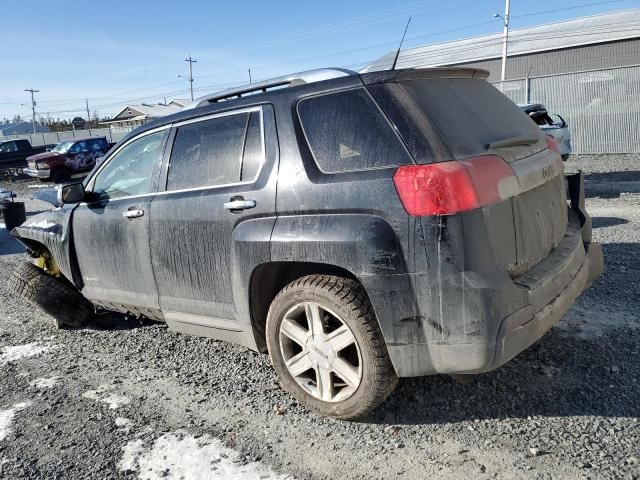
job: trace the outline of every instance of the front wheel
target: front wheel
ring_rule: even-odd
[[[51,172],[51,181],[57,184],[67,182],[71,180],[71,172],[65,167],[58,167]]]
[[[73,287],[69,283],[54,277],[30,262],[21,261],[11,275],[8,284],[10,293],[19,296],[36,305],[52,316],[57,328],[78,328],[83,326],[93,317],[93,306]]]
[[[310,275],[299,279],[286,286],[276,297],[270,307],[267,319],[267,342],[271,360],[284,388],[302,404],[320,414],[346,420],[364,416],[383,402],[396,386],[397,379],[371,305],[363,288],[354,280],[329,275]]]

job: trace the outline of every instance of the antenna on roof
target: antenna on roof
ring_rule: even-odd
[[[401,41],[398,48],[392,65],[391,70],[395,70],[396,65],[397,63],[401,48],[403,43],[412,17],[409,17],[409,19],[404,30]]]

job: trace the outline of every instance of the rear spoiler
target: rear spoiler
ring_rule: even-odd
[[[484,79],[489,78],[489,71],[483,69],[459,67],[434,67],[430,68],[420,68],[393,70],[378,71],[360,74],[361,79],[365,85],[371,85],[386,82],[395,82],[407,80],[447,78],[461,78]]]

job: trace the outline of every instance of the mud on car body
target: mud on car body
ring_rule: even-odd
[[[69,180],[73,175],[91,170],[95,166],[97,159],[106,154],[111,146],[104,137],[89,137],[69,140],[59,143],[49,151],[27,157],[28,168],[23,170],[27,175],[45,181],[52,181],[56,183]]]
[[[60,208],[34,217],[12,233],[26,245],[40,271],[76,289],[78,303],[163,320],[174,330],[235,342],[269,354],[283,386],[303,404],[320,413],[346,419],[365,415],[385,399],[401,376],[487,372],[505,363],[554,326],[581,292],[601,273],[602,251],[591,239],[591,223],[585,209],[582,175],[565,177],[557,146],[522,111],[487,82],[485,71],[458,68],[391,71],[359,74],[342,70],[312,71],[202,98],[193,107],[143,126],[119,143],[82,184],[65,185],[60,191]],[[19,271],[14,276],[15,291],[27,289]],[[497,121],[485,122],[485,112],[492,110]]]

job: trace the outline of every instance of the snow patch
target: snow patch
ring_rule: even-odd
[[[47,389],[52,388],[59,383],[60,377],[58,376],[54,376],[49,378],[43,377],[38,378],[29,382],[29,385],[38,389]]]
[[[53,347],[49,345],[38,342],[33,342],[28,344],[15,346],[8,346],[0,348],[0,366],[6,365],[7,363],[24,358],[36,356],[47,352]]]
[[[96,401],[99,401],[108,404],[110,409],[117,409],[122,406],[130,403],[130,398],[112,392],[114,387],[106,385],[101,385],[95,390],[90,390],[82,394],[83,397]]]
[[[51,222],[48,220],[41,220],[43,221],[35,222],[24,225],[25,227],[36,228],[46,229],[60,225],[57,223]]]
[[[196,480],[215,479],[236,480],[278,480],[293,479],[293,476],[277,474],[269,466],[256,462],[243,464],[240,454],[235,450],[225,447],[219,440],[207,435],[196,438],[183,432],[179,432],[165,434],[157,439],[150,448],[146,449],[143,440],[130,441],[124,448],[123,456],[118,465],[121,471],[138,472],[138,477],[142,480],[175,479]]]
[[[31,405],[31,401],[25,401],[14,405],[10,408],[5,410],[0,410],[0,441],[2,441],[9,436],[14,419],[17,413]]]
[[[119,417],[118,416],[115,420],[115,424],[118,428],[119,431],[122,431],[128,433],[132,427],[133,425],[133,421],[127,418]]]

